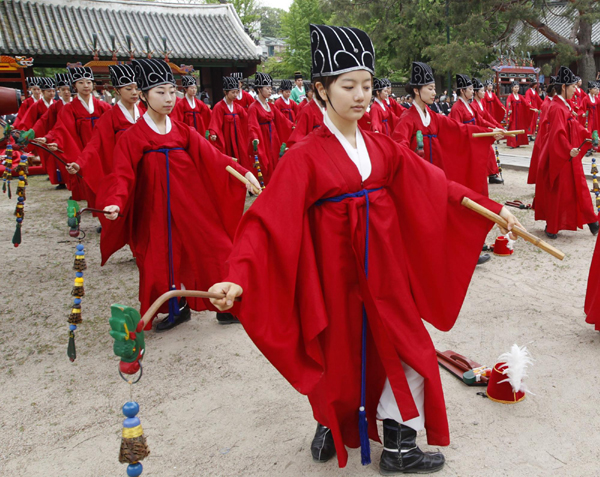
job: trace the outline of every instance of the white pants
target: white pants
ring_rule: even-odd
[[[388,378],[386,379],[377,410],[377,420],[391,419],[417,431],[424,429],[425,422],[424,411],[424,378],[412,368],[404,363],[402,364],[411,393],[417,409],[419,413],[419,417],[404,421],[401,415],[394,395]]]

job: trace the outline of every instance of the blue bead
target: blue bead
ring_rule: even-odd
[[[24,197],[19,196],[18,198],[18,202],[24,202],[25,198],[24,200]]]
[[[78,244],[76,248],[77,248],[78,251],[80,251],[84,250],[84,245],[80,244]]]
[[[76,272],[76,277],[80,278],[83,277],[83,272]]]
[[[141,423],[139,418],[135,417],[129,417],[123,421],[123,426],[126,428],[131,428],[139,426]]]
[[[20,217],[15,220],[19,223],[21,223],[23,219]]]
[[[596,159],[594,158],[592,158],[592,163],[595,163],[596,161]]]
[[[122,409],[125,416],[131,418],[135,417],[139,411],[139,404],[136,402],[128,402],[124,404]]]
[[[19,180],[24,180],[24,176],[23,175],[19,175]]]
[[[141,463],[139,462],[137,463],[128,465],[127,470],[127,476],[130,477],[137,477],[141,475],[143,471],[143,467]]]
[[[84,251],[76,251],[76,255],[78,256],[82,256],[86,254],[85,253]]]
[[[75,298],[74,300],[74,304],[76,305],[80,305],[81,303],[81,299],[79,298]]]
[[[71,331],[75,331],[77,328],[77,326],[75,325],[70,325],[69,328]]]

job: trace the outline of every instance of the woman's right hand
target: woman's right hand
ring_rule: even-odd
[[[576,148],[574,148],[570,151],[570,155],[572,159],[573,158],[577,156],[580,152],[580,149]]]
[[[106,207],[102,210],[109,213],[105,214],[105,215],[107,219],[112,220],[116,220],[118,217],[120,210],[121,209],[117,206],[115,205],[111,205]]]
[[[49,150],[53,151],[53,152],[58,150],[58,145],[55,143],[49,143],[45,145]]]
[[[242,295],[243,291],[242,287],[232,282],[223,282],[213,285],[208,291],[211,293],[222,294],[226,295],[220,299],[211,298],[210,301],[215,307],[221,311],[229,310],[233,306],[235,298],[236,298]]]
[[[72,163],[67,164],[66,169],[68,173],[72,175],[77,174],[80,170],[80,165],[74,162]]]
[[[217,136],[215,135],[211,135],[210,134],[209,139],[214,142],[217,140]]]

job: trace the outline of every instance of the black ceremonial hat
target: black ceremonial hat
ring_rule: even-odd
[[[39,85],[40,81],[40,78],[38,77],[26,77],[26,81],[27,87],[30,87]]]
[[[58,87],[67,86],[71,87],[70,77],[68,74],[64,73],[56,73],[55,76],[56,86]]]
[[[576,78],[572,71],[567,67],[561,66],[556,79],[556,84],[565,85],[569,85],[573,84],[577,82]]]
[[[424,63],[420,62],[412,62],[410,86],[424,86],[435,82],[432,70],[430,66]]]
[[[382,90],[387,87],[385,83],[385,80],[373,77],[373,91],[378,91]]]
[[[86,79],[94,80],[93,70],[89,67],[81,66],[83,67],[74,67],[68,68],[68,71],[72,85],[78,81]]]
[[[136,83],[135,74],[133,69],[130,65],[124,64],[118,65],[109,65],[109,69],[110,79],[112,84],[114,88],[119,88],[130,85]]]
[[[381,80],[383,81],[386,88],[388,87],[392,87],[392,83],[389,79],[385,78]]]
[[[272,79],[270,75],[264,73],[258,72],[257,72],[255,76],[255,79],[254,84],[255,88],[261,87],[272,86]]]
[[[133,60],[132,65],[134,69],[137,86],[143,91],[146,91],[150,89],[161,85],[168,84],[176,85],[172,72],[169,66],[164,60],[158,59],[141,59],[139,60]]]
[[[375,57],[374,48],[371,39],[364,31],[354,28],[310,24],[310,32],[312,56],[312,76],[317,77],[322,77],[339,75],[350,71],[365,70],[374,75]]]
[[[485,86],[492,85],[493,87],[494,83],[494,80],[490,78],[485,81]]]
[[[53,78],[47,77],[41,77],[39,85],[42,90],[56,89],[55,88],[55,83]]]
[[[295,80],[299,79],[303,79],[303,76],[301,72],[298,71],[294,73],[294,78]]]
[[[235,78],[239,81],[243,80],[243,72],[233,72],[235,73],[231,73],[231,77]]]
[[[468,87],[468,86],[472,86],[473,84],[471,80],[468,76],[461,74],[457,74],[456,77],[457,89],[464,89]]]
[[[283,91],[291,90],[293,88],[293,84],[291,80],[287,79],[283,79],[281,82],[280,87],[279,89]]]
[[[475,90],[479,90],[483,88],[484,88],[484,86],[479,79],[475,78],[472,78],[472,80],[473,86]]]
[[[187,88],[191,86],[196,86],[197,84],[196,80],[193,76],[189,75],[186,75],[182,77],[182,86],[185,88]]]
[[[237,89],[239,88],[239,84],[238,79],[233,77],[234,76],[224,76],[223,79],[223,90],[226,91]]]
[[[549,85],[552,85],[556,84],[557,77],[555,76],[550,76]]]
[[[598,83],[591,81],[589,81],[588,84],[588,89],[598,88],[596,87],[598,87]]]

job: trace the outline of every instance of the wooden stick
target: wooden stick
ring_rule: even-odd
[[[252,192],[256,195],[259,195],[261,191],[254,186],[250,181],[243,176],[237,171],[235,169],[228,165],[227,167],[226,165],[226,170],[235,177],[241,182],[245,184],[250,184],[252,188]]]
[[[565,254],[544,241],[524,230],[516,226],[514,226],[511,232],[529,242],[560,260],[564,260]],[[461,203],[464,206],[476,212],[486,218],[494,222],[503,228],[507,229],[507,224],[506,220],[493,212],[468,198],[464,197]]]
[[[142,318],[144,328],[148,323],[158,312],[161,306],[171,298],[184,297],[207,298],[220,299],[225,297],[225,295],[200,291],[190,290],[172,290],[165,293],[158,298],[151,306]],[[241,297],[237,297],[234,301],[241,301]],[[139,324],[137,328],[140,328]]]
[[[478,133],[473,133],[472,136],[473,138],[484,137],[492,137],[499,133],[495,132],[491,131],[492,132]],[[501,133],[505,135],[506,136],[518,135],[526,133],[525,132],[525,130],[512,130],[510,131],[505,131]]]

